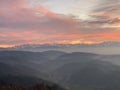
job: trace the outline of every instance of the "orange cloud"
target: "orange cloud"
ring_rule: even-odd
[[[119,13],[117,13],[109,12],[109,9],[103,8],[98,9],[92,13],[91,17],[95,19],[85,21],[73,18],[73,17],[65,15],[61,15],[56,13],[42,5],[41,5],[38,7],[31,7],[30,8],[29,3],[25,2],[25,0],[17,0],[13,3],[12,4],[13,0],[8,0],[11,2],[8,2],[4,0],[2,0],[0,4],[0,47],[10,47],[15,45],[26,44],[43,44],[47,43],[52,44],[52,43],[65,44],[79,44],[83,43],[88,44],[94,44],[106,41],[120,41],[120,34],[119,27],[116,27],[120,25]],[[101,11],[104,9],[105,14]]]

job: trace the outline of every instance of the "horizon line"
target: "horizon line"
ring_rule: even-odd
[[[36,44],[28,44],[30,43],[16,45],[0,45],[0,48],[12,48],[21,46],[30,45],[98,45],[106,43],[120,43],[120,42],[112,41],[105,41],[107,42],[95,43],[78,43],[74,44],[70,43],[67,44],[66,42],[66,44],[62,43],[50,43],[38,44],[40,43]]]

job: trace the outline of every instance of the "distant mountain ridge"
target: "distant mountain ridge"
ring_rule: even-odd
[[[27,44],[13,47],[9,48],[1,48],[0,51],[6,51],[4,50],[14,51],[12,50],[19,51],[29,51],[36,52],[51,51],[55,51],[70,52],[87,52],[91,53],[104,54],[112,54],[110,55],[115,54],[119,54],[120,52],[120,42],[103,42],[105,43],[95,44]]]
[[[87,47],[91,46],[89,47],[94,46],[104,46],[102,47],[109,46],[120,46],[120,42],[102,42],[104,43],[94,44],[26,44],[18,46],[12,47],[15,48],[50,48],[48,47],[55,48],[67,47],[74,46],[82,46],[80,47],[89,46]]]

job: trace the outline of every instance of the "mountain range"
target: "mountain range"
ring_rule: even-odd
[[[39,83],[39,79],[41,82],[41,79],[47,81],[55,83],[67,89],[68,90],[120,90],[120,85],[119,87],[120,79],[120,55],[106,55],[89,53],[81,52],[74,52],[70,53],[58,51],[51,51],[39,52],[19,51],[0,51],[0,81],[3,81],[7,83],[12,82],[14,82],[11,84],[22,85],[30,85],[34,84]]]
[[[105,54],[112,54],[110,55],[115,54],[119,54],[120,52],[120,48],[119,50],[120,44],[119,42],[103,42],[105,43],[95,44],[29,44],[21,45],[9,48],[1,48],[0,51],[10,50],[13,51],[13,50],[18,51],[25,51],[40,52],[52,50],[66,52],[86,52],[90,53]]]

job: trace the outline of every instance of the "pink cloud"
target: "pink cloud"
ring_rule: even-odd
[[[87,20],[89,21],[78,20],[72,17],[64,15],[61,15],[56,13],[42,5],[41,5],[38,7],[31,7],[27,1],[23,0],[1,0],[0,7],[0,42],[1,44],[6,46],[10,45],[16,45],[28,43],[33,44],[53,43],[74,43],[89,42],[87,43],[95,42],[93,43],[98,42],[110,40],[114,40],[112,41],[118,40],[120,31],[119,33],[117,30],[115,30],[119,28],[101,27],[106,24],[106,23],[112,25],[120,22],[119,18],[112,18],[112,20],[111,21],[110,17],[117,16],[120,14],[114,15],[109,13],[105,15],[104,14],[100,15],[101,16],[94,14],[97,12],[91,13],[96,15],[91,16],[97,19],[96,20],[96,21]]]

